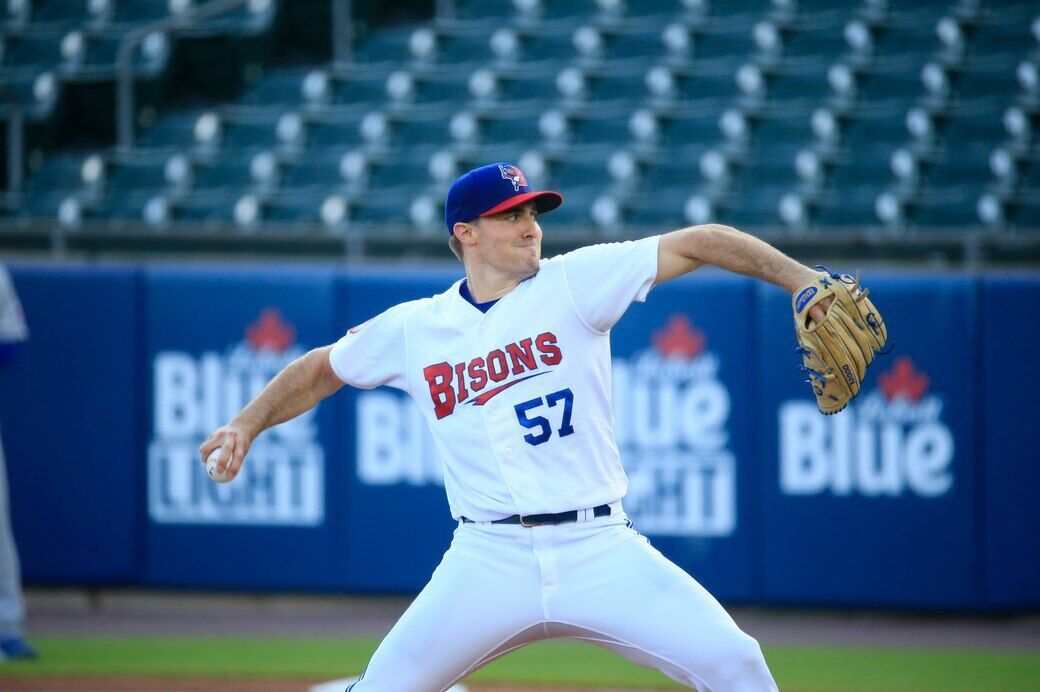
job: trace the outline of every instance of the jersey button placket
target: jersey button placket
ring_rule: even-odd
[[[506,452],[512,446],[505,440],[511,428],[507,408],[500,399],[496,398],[489,401],[481,407],[491,447],[491,452],[494,457],[503,481],[514,502],[521,503],[527,496],[523,476],[515,473],[512,451]]]

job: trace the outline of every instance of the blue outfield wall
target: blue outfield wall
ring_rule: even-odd
[[[1011,373],[1040,328],[1034,319],[1010,342],[1004,327],[1040,298],[1040,276],[873,275],[866,277],[891,329],[892,351],[871,368],[860,397],[838,416],[820,416],[799,372],[787,295],[748,279],[705,270],[653,289],[646,303],[634,305],[613,331],[613,392],[617,439],[631,483],[625,506],[638,530],[721,599],[732,602],[974,609],[1035,607],[1040,604],[1040,457],[1030,434],[1038,421],[1030,397],[1040,383],[1036,372]],[[0,375],[0,411],[12,493],[12,514],[27,582],[62,584],[127,584],[199,588],[415,592],[426,582],[450,541],[453,528],[431,439],[417,410],[400,391],[345,389],[302,418],[260,436],[240,477],[228,486],[209,482],[195,451],[206,434],[227,419],[289,361],[399,302],[440,292],[460,276],[460,268],[332,269],[327,267],[15,266],[11,268],[33,333],[20,358]]]
[[[143,349],[140,336],[141,296],[139,271],[116,267],[13,267],[13,278],[24,307],[31,335],[17,359],[0,374],[0,422],[10,486],[12,518],[25,578],[42,583],[132,583],[140,580],[143,499],[139,493],[145,469],[138,463],[142,441],[140,413],[145,402],[146,379],[141,369]]]
[[[982,359],[985,365],[979,385],[983,403],[982,424],[985,432],[982,450],[981,493],[984,514],[981,522],[985,532],[985,562],[983,567],[987,604],[1012,608],[1025,603],[1040,604],[1040,444],[1040,415],[1035,393],[1040,390],[1040,372],[1034,364],[1033,348],[1040,336],[1040,322],[1035,315],[1040,299],[1040,282],[1035,278],[988,277],[981,283]]]
[[[617,440],[631,484],[623,504],[636,529],[651,537],[655,546],[684,568],[720,599],[731,601],[755,601],[760,593],[760,518],[756,484],[760,463],[754,417],[756,384],[745,364],[753,361],[756,325],[753,320],[733,317],[753,315],[754,287],[751,280],[717,274],[679,279],[653,288],[645,304],[634,304],[612,331],[613,374],[612,391]]]
[[[147,519],[143,579],[150,584],[238,588],[342,588],[346,582],[337,558],[346,539],[342,520],[344,471],[336,434],[340,401],[333,399],[258,438],[249,451],[249,469],[231,484],[214,484],[207,476],[196,450],[209,433],[227,421],[290,361],[333,339],[334,275],[328,270],[268,270],[259,278],[254,269],[145,269],[144,361],[151,374],[146,400],[151,403],[145,434]]]
[[[426,583],[450,543],[454,526],[446,501],[440,464],[433,449],[433,441],[419,410],[403,392],[389,388],[362,390],[346,387],[340,395],[345,405],[345,415],[338,429],[340,446],[353,469],[342,491],[346,499],[344,516],[350,537],[344,549],[348,587],[354,591],[392,591],[417,592]],[[439,293],[460,277],[460,271],[426,270],[403,272],[356,272],[339,283],[336,322],[341,333],[375,316],[393,305]]]
[[[971,606],[979,603],[981,562],[977,432],[982,410],[976,391],[978,370],[976,284],[972,279],[870,277],[870,288],[888,326],[891,352],[875,361],[857,398],[840,414],[822,417],[806,394],[805,378],[791,366],[794,341],[789,295],[763,286],[760,292],[762,403],[759,429],[763,445],[763,598],[771,602],[924,606]]]

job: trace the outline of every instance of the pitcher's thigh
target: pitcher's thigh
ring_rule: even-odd
[[[665,558],[642,537],[629,530],[631,535],[622,538],[611,550],[597,553],[582,572],[581,587],[568,592],[567,602],[557,604],[553,614],[576,628],[576,636],[607,647],[641,665],[656,668],[678,681],[702,692],[757,692],[777,689],[756,640],[744,633],[716,600],[688,574]]]
[[[454,545],[420,594],[380,644],[361,678],[349,688],[350,692],[440,692],[506,648],[518,646],[534,636],[544,639],[544,628],[538,622],[541,614],[537,575],[533,565],[521,560],[511,564],[509,556],[497,555],[492,559],[473,550],[456,550]]]

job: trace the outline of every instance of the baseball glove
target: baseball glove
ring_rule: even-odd
[[[824,267],[822,272],[795,292],[793,298],[794,321],[799,345],[796,350],[803,358],[802,370],[807,373],[820,411],[828,415],[840,412],[858,394],[868,366],[873,362],[875,353],[884,348],[887,340],[887,329],[879,312],[868,298],[868,289],[862,288],[857,277],[829,273]],[[817,322],[809,316],[810,309],[828,298],[833,298],[822,321]]]

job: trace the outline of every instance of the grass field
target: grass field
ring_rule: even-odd
[[[359,673],[379,641],[370,638],[342,640],[325,639],[73,638],[43,638],[35,640],[43,654],[37,662],[0,664],[0,689],[5,676],[142,676],[259,677],[331,679]],[[947,650],[772,646],[764,652],[782,690],[807,691],[1040,690],[1040,654]],[[637,667],[609,652],[590,645],[574,642],[552,642],[526,647],[486,667],[470,678],[469,682],[559,685],[609,685],[641,689],[675,689],[679,687],[656,672]]]

